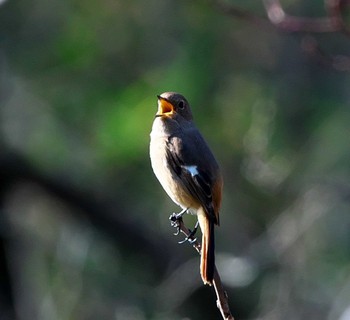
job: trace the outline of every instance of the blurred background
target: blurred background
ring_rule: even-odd
[[[321,33],[285,32],[269,23],[262,1],[225,1],[249,13],[243,18],[224,10],[214,1],[69,0],[4,1],[0,2],[0,319],[48,319],[52,320],[95,319],[220,319],[213,289],[202,284],[199,274],[199,256],[189,244],[177,245],[182,237],[174,237],[168,218],[171,213],[179,210],[165,194],[152,172],[148,154],[149,134],[156,109],[156,95],[166,91],[178,91],[187,97],[191,104],[196,123],[212,148],[222,168],[225,185],[220,227],[216,229],[217,266],[228,294],[231,310],[236,319],[350,319],[350,119],[349,36],[340,32]],[[323,1],[285,1],[285,10],[294,15],[313,18],[326,15]],[[197,219],[187,215],[184,222],[191,228]]]

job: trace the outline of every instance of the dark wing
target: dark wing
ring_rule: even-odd
[[[172,170],[179,178],[184,187],[189,193],[195,199],[204,207],[209,216],[213,219],[215,223],[218,223],[217,215],[214,210],[213,203],[213,188],[215,184],[215,178],[218,173],[218,166],[215,159],[210,150],[197,130],[185,138],[178,136],[174,136],[170,137],[167,143],[167,161]]]

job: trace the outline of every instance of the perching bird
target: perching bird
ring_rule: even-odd
[[[151,162],[154,173],[164,189],[171,199],[185,211],[197,214],[202,234],[200,273],[204,283],[211,285],[213,281],[215,265],[214,224],[219,225],[219,210],[221,205],[223,181],[217,162],[204,139],[194,124],[189,104],[183,96],[174,92],[165,92],[158,96],[158,110],[152,127],[150,149]]]

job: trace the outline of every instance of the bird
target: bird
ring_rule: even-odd
[[[214,276],[215,264],[215,251],[214,226],[219,224],[219,213],[222,199],[223,179],[217,162],[206,142],[194,123],[190,105],[184,96],[175,92],[164,92],[158,96],[158,109],[154,119],[150,136],[150,156],[153,172],[163,188],[173,202],[182,208],[181,213],[187,212],[193,214],[197,214],[198,220],[202,235],[200,267],[200,274],[204,284],[212,285]]]

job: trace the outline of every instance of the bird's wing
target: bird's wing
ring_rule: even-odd
[[[218,167],[214,158],[211,152],[203,139],[199,133],[184,139],[180,136],[173,136],[168,140],[166,153],[167,155],[167,162],[172,170],[178,177],[184,187],[194,199],[201,203],[205,210],[215,223],[218,223],[218,213],[214,211],[213,202],[213,189],[215,185],[215,174],[217,173]]]

